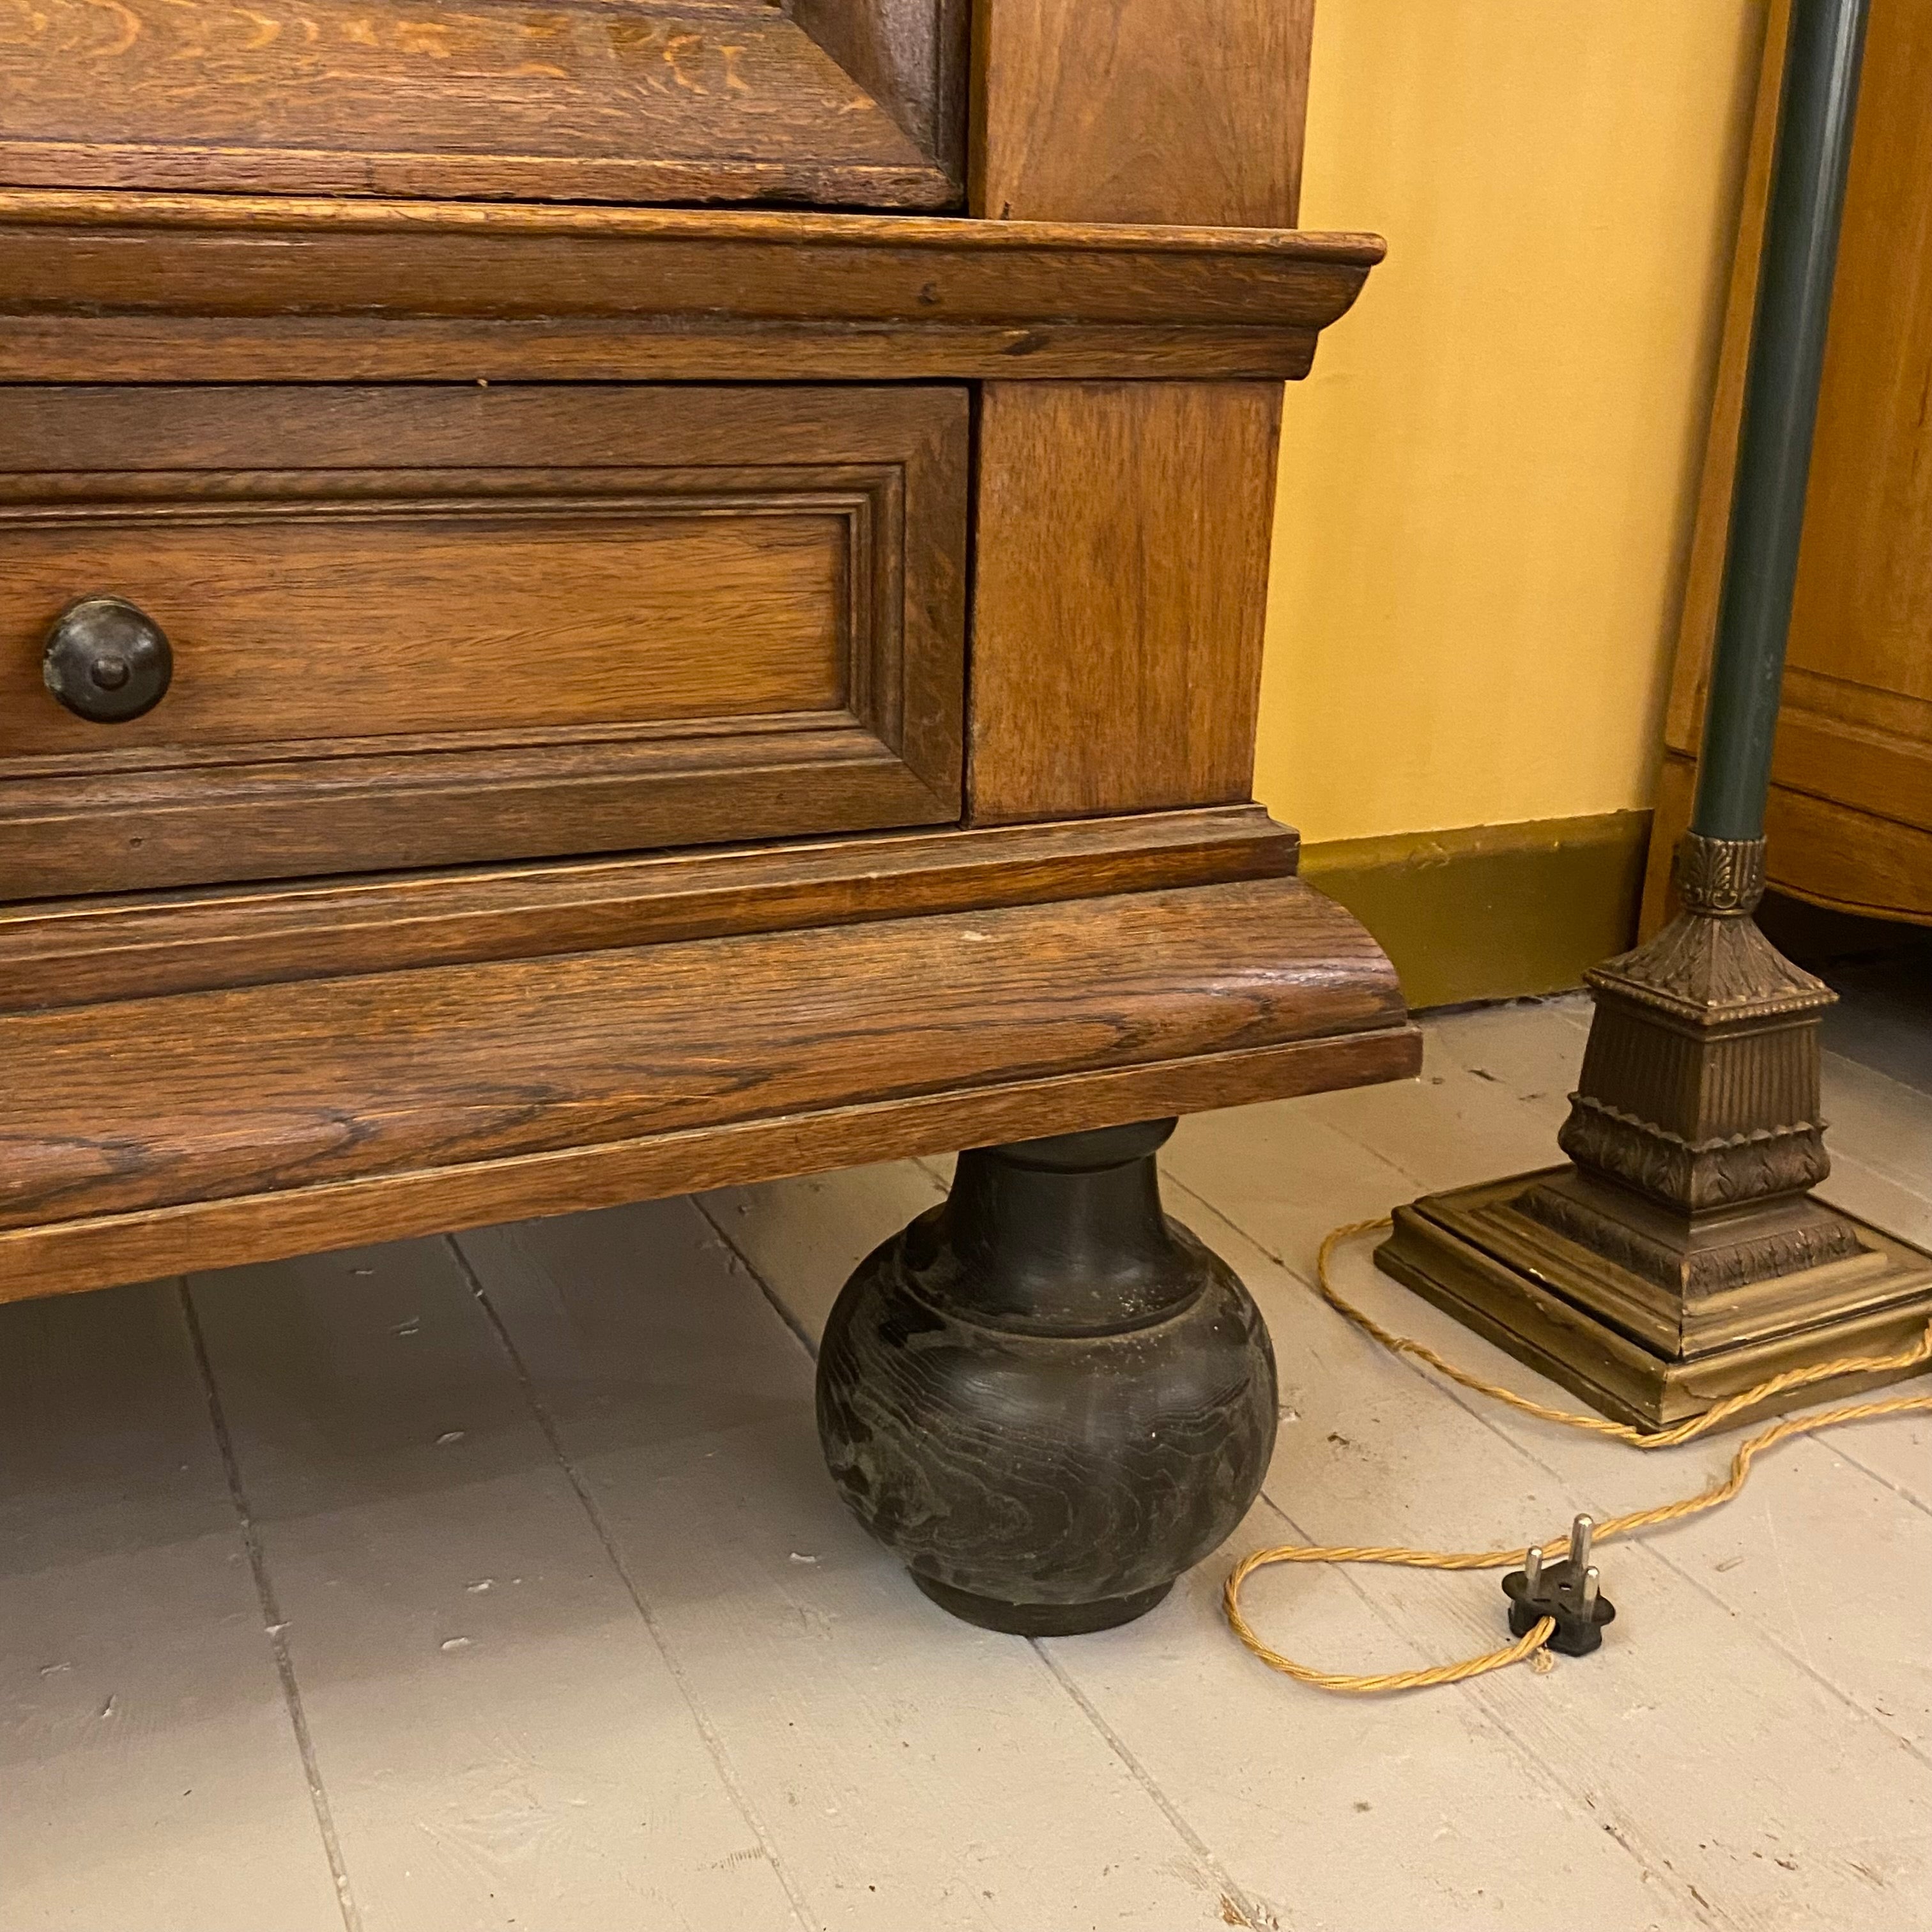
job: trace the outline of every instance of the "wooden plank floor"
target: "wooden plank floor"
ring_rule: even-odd
[[[1223,1552],[1140,1624],[1100,1636],[1030,1643],[947,1620],[843,1516],[818,1461],[808,1352],[842,1278],[871,1246],[940,1194],[944,1163],[910,1163],[0,1310],[0,1932],[490,1932],[490,1928],[1207,1932],[1229,1925],[1345,1932],[1526,1925],[1818,1932],[1932,1924],[1932,1429],[1902,1418],[1781,1450],[1731,1509],[1604,1552],[1618,1624],[1596,1660],[1395,1700],[1328,1699],[1263,1672],[1219,1621]],[[1653,1456],[1507,1414],[1373,1348],[1306,1292],[1321,1233],[1431,1189],[1547,1162],[1582,1046],[1587,1007],[1567,1000],[1436,1017],[1422,1082],[1190,1120],[1166,1156],[1171,1208],[1238,1267],[1268,1315],[1282,1367],[1283,1430],[1264,1494],[1230,1547],[1290,1539],[1469,1546],[1515,1540],[1698,1488],[1728,1456],[1721,1443]],[[1272,1570],[1251,1585],[1252,1614],[1284,1648],[1339,1669],[1402,1667],[1492,1643],[1502,1599],[1490,1576]],[[1864,1012],[1827,1071],[1838,1199],[1907,1238],[1932,1245],[1932,1116],[1924,1022],[1894,1004]],[[1342,1258],[1343,1286],[1378,1315],[1492,1377],[1550,1396],[1549,1388],[1375,1274],[1361,1246]]]

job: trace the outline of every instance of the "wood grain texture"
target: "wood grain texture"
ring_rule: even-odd
[[[1314,10],[1313,0],[1134,0],[1132,4],[1094,5],[1078,0],[982,0],[979,12],[970,206],[974,213],[999,219],[1198,222],[1216,225],[1293,227],[1297,217]]]
[[[955,188],[954,200],[964,196],[972,0],[872,0],[856,6],[848,0],[790,0],[788,16],[819,44],[857,85],[888,110],[922,152],[932,157]]]
[[[1154,1156],[1174,1123],[1159,1120],[960,1154],[948,1201],[873,1252],[844,1286],[826,1325],[818,1358],[817,1408],[820,1442],[840,1496],[862,1526],[901,1558],[926,1594],[968,1622],[1028,1636],[1061,1636],[1116,1627],[1154,1608],[1180,1574],[1222,1544],[1254,1502],[1276,1438],[1276,1376],[1266,1327],[1237,1274],[1163,1211]]]
[[[1932,624],[1932,439],[1924,407],[1932,369],[1932,148],[1922,108],[1932,70],[1932,16],[1884,0],[1872,10],[1814,444],[1773,773],[1770,864],[1773,885],[1814,902],[1924,921],[1932,912],[1932,662],[1924,647]],[[1687,599],[1666,725],[1670,766],[1660,792],[1659,832],[1667,850],[1687,826],[1715,628],[1789,5],[1781,0],[1771,20]],[[1646,933],[1661,925],[1670,904],[1667,874],[1654,866],[1643,910]]]
[[[374,381],[822,382],[952,380],[1299,380],[1310,370],[1318,340],[1313,328],[1122,323],[736,322],[695,317],[664,328],[617,322],[322,317],[154,317],[70,314],[52,317],[0,314],[0,382],[139,382],[190,367],[209,382]]]
[[[1774,782],[1886,826],[1841,820],[1844,838],[1826,847],[1816,840],[1784,855],[1780,869],[1808,896],[1843,899],[1847,891],[1841,849],[1883,844],[1894,879],[1886,899],[1918,920],[1932,920],[1932,125],[1924,107],[1932,84],[1932,12],[1895,0],[1874,8],[1858,113],[1789,643],[1787,698],[1774,764]]]
[[[1792,704],[1793,687],[1803,694],[1804,674],[1787,673],[1787,694],[1779,721],[1774,782],[1767,801],[1768,880],[1773,890],[1826,908],[1875,918],[1932,925],[1932,752],[1921,738],[1862,730],[1844,718]],[[1695,758],[1670,749],[1663,760],[1646,883],[1641,933],[1648,938],[1678,908],[1670,875],[1670,854],[1690,825],[1697,767]],[[1880,802],[1877,810],[1837,802],[1844,796]],[[1852,688],[1839,686],[1841,700]]]
[[[7,0],[0,11],[0,73],[9,107],[0,146],[0,180],[53,186],[632,201],[771,200],[931,208],[959,200],[959,89],[940,83],[955,0],[894,0],[881,12],[865,8],[870,32],[814,34],[766,0],[649,0],[616,12],[593,0],[563,0],[535,11],[388,0],[259,0],[244,8],[214,0]],[[829,43],[866,70],[862,82],[826,50]]]
[[[1924,716],[1908,718],[1910,729],[1897,732],[1871,729],[1843,715],[1855,706],[1817,707],[1796,700],[1809,697],[1799,672],[1792,674],[1778,732],[1779,781],[1783,789],[1840,804],[1874,818],[1932,832],[1932,703],[1912,706]]]
[[[940,1144],[1015,1138],[1408,1071],[1414,1051],[1391,973],[1360,928],[1294,880],[1282,879],[1107,898],[171,997],[0,1018],[0,1049],[8,1066],[0,1226],[73,1222],[66,1271],[33,1232],[0,1246],[0,1276],[16,1293],[54,1279],[94,1286],[138,1259],[150,1273],[162,1244],[201,1238],[202,1262],[573,1207]],[[189,1203],[238,1208],[226,1238]]]
[[[823,926],[1289,875],[1296,869],[1297,839],[1256,806],[1046,825],[892,834],[722,850],[708,848],[646,856],[123,896],[103,896],[0,907],[0,1011],[82,1004],[96,1000],[484,959],[520,958],[800,926]]]
[[[599,850],[952,818],[958,812],[965,530],[966,399],[956,390],[278,388],[0,391],[0,895],[18,897]],[[174,645],[175,685],[153,712],[111,730],[72,716],[40,688],[40,641],[64,604],[111,587],[160,624]]]
[[[1924,647],[1932,624],[1932,429],[1925,402],[1932,380],[1932,126],[1923,110],[1932,80],[1932,13],[1898,0],[1882,0],[1873,9],[1834,287],[1790,646],[1792,667],[1874,691],[1932,703],[1932,656]]]
[[[221,1197],[173,1208],[44,1223],[0,1233],[0,1276],[15,1298],[75,1292],[199,1266],[224,1267],[523,1217],[541,1216],[854,1166],[902,1155],[951,1152],[962,1139],[980,1144],[1111,1124],[1412,1078],[1420,1063],[1415,1029],[1402,1024],[1335,1037],[1115,1070],[1076,1072],[670,1134],[287,1191]]]
[[[1767,838],[1775,842],[1769,870],[1773,888],[1826,907],[1870,917],[1932,924],[1932,828],[1898,822],[1778,784],[1772,790],[1767,809]]]
[[[833,389],[728,385],[590,389],[562,384],[424,388],[225,386],[190,382],[144,386],[137,394],[120,386],[0,387],[0,478],[36,477],[32,490],[88,500],[98,488],[68,479],[72,471],[136,476],[154,472],[240,471],[248,478],[225,488],[245,497],[256,473],[311,470],[334,471],[660,470],[688,493],[722,472],[784,464],[815,472],[898,457],[918,441],[956,433],[962,398],[941,388],[843,386]],[[0,486],[17,500],[22,486],[10,480]]]
[[[374,872],[506,856],[634,851],[736,841],[754,832],[772,838],[816,836],[852,826],[950,823],[958,812],[955,800],[935,794],[863,725],[764,729],[748,722],[716,735],[639,734],[634,740],[487,751],[404,750],[393,756],[338,751],[326,756],[89,778],[46,777],[8,782],[0,825],[0,878],[10,896],[36,900],[90,891],[128,892],[220,879],[304,878],[356,867]]]
[[[10,646],[0,666],[0,772],[17,773],[56,760],[84,769],[108,746],[119,769],[284,742],[592,730],[698,718],[835,712],[844,708],[850,645],[844,590],[857,493],[842,504],[768,472],[762,488],[741,473],[707,506],[654,493],[650,472],[630,472],[630,490],[614,477],[546,476],[528,496],[464,489],[462,478],[388,478],[362,500],[330,502],[331,479],[280,474],[262,479],[254,500],[210,504],[192,483],[170,501],[131,506],[107,501],[94,508],[0,509],[0,619]],[[164,625],[184,662],[161,707],[106,733],[43,696],[36,649],[50,617],[88,586],[113,586]]]
[[[1395,1023],[1402,1012],[1373,944],[1347,915],[1292,879],[668,945],[175,996],[162,1012],[139,1000],[0,1021],[10,1079],[0,1226],[376,1173],[586,1143],[1061,1070],[1061,1062],[1116,1066],[1260,1046]],[[756,1060],[720,1076],[720,1049],[756,1039]]]
[[[185,358],[212,376],[494,378],[836,379],[872,376],[1304,374],[1318,332],[1348,308],[1384,247],[1375,236],[840,215],[0,190],[0,368],[16,380],[178,380]],[[85,359],[96,347],[118,359],[103,368]]]
[[[1281,395],[1278,386],[1070,385],[1040,388],[988,384],[982,396],[968,809],[976,823],[1244,800],[1251,785]]]

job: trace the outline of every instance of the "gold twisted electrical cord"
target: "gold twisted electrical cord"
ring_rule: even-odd
[[[1553,1618],[1543,1618],[1523,1636],[1508,1646],[1451,1664],[1407,1671],[1363,1675],[1321,1670],[1288,1658],[1263,1642],[1241,1610],[1240,1586],[1256,1570],[1281,1563],[1366,1564],[1450,1570],[1494,1570],[1525,1562],[1528,1548],[1459,1552],[1420,1550],[1398,1546],[1286,1546],[1252,1552],[1234,1568],[1224,1588],[1224,1607],[1230,1626],[1244,1646],[1270,1668],[1316,1688],[1346,1694],[1374,1694],[1462,1682],[1528,1659],[1546,1669],[1544,1647],[1556,1628]],[[1329,1232],[1318,1252],[1316,1288],[1324,1301],[1387,1349],[1423,1361],[1460,1384],[1532,1416],[1616,1438],[1646,1450],[1676,1446],[1705,1434],[1744,1409],[1796,1388],[1852,1373],[1909,1371],[1932,1360],[1932,1326],[1916,1346],[1888,1355],[1846,1358],[1777,1376],[1670,1430],[1648,1433],[1606,1419],[1545,1406],[1460,1368],[1426,1346],[1388,1330],[1339,1294],[1330,1280],[1332,1256],[1342,1242],[1392,1225],[1383,1217],[1346,1224]],[[1696,1514],[1729,1502],[1742,1490],[1756,1456],[1794,1437],[1844,1424],[1906,1412],[1932,1412],[1932,1395],[1886,1398],[1785,1419],[1739,1444],[1726,1476],[1689,1498],[1614,1517],[1594,1528],[1598,1543]],[[1544,1546],[1551,1561],[1568,1554],[1565,1535]]]

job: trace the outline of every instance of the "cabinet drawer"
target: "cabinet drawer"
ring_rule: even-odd
[[[25,897],[652,848],[952,820],[959,814],[968,408],[956,388],[480,387],[0,390],[0,898]],[[166,636],[172,679],[154,709],[123,722],[98,722],[62,705],[43,679],[46,638],[69,604],[106,595],[132,604]],[[106,646],[76,644],[87,667]]]

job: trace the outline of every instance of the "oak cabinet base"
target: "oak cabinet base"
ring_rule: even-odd
[[[1083,1129],[1412,1074],[1419,1050],[1387,961],[1352,918],[1292,878],[1274,878],[454,964],[188,992],[1,1015],[0,1300],[72,1289],[968,1145]]]
[[[976,1621],[1037,1632],[1096,1628],[1144,1610],[1240,1514],[1273,1439],[1273,1372],[1253,1306],[1230,1274],[1160,1216],[1145,1121],[1414,1073],[1419,1048],[1389,963],[1356,921],[1294,878],[1294,840],[1249,805],[1280,398],[1383,253],[1378,238],[1295,227],[1311,0],[1144,0],[1131,9],[1006,0],[566,0],[542,17],[317,0],[288,36],[278,0],[241,33],[215,0],[46,0],[0,57],[0,1301],[966,1147],[951,1234],[992,1244],[958,1339],[966,1377],[1046,1352],[1029,1436],[964,1456],[953,1516],[976,1558],[913,1564],[928,1593]],[[106,598],[171,682],[151,705],[70,610]],[[1031,1236],[982,1214],[974,1176],[1034,1174]],[[972,1484],[1031,1484],[1021,1532],[967,1509]],[[1050,1330],[1089,1290],[1106,1304],[1090,1334]],[[1064,1164],[1008,1144],[1100,1134]]]

